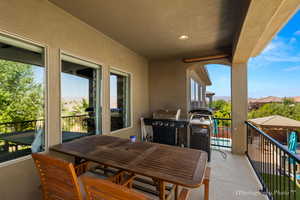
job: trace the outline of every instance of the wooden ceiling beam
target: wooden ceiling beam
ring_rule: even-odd
[[[185,63],[192,63],[206,61],[221,59],[226,58],[230,58],[230,55],[228,54],[217,54],[219,55],[206,56],[202,57],[188,58],[184,58],[183,61]]]

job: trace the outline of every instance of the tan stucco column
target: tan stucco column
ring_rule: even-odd
[[[47,83],[48,91],[48,114],[47,112],[48,120],[47,118],[48,126],[47,132],[48,140],[48,146],[52,146],[61,142],[61,138],[60,117],[60,68],[59,49],[57,48],[49,48],[48,51],[48,81],[47,79],[48,85]]]
[[[238,64],[232,64],[231,71],[231,81],[232,115],[232,152],[236,154],[244,154],[246,150],[246,127],[245,122],[247,119],[247,113],[248,111],[247,106],[248,102],[247,69],[247,63],[242,63]]]

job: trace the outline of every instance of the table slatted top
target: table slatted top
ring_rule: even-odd
[[[150,177],[155,178],[179,185],[193,188],[201,185],[207,162],[207,153],[203,151],[172,146],[154,143],[142,142],[130,142],[130,140],[109,136],[89,136],[66,143],[61,144],[51,147],[50,150],[78,157],[87,160],[132,172]]]

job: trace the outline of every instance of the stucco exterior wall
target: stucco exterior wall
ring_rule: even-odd
[[[148,114],[149,110],[148,71],[148,62],[144,57],[140,56],[79,20],[45,0],[28,0],[24,1],[16,0],[3,0],[0,4],[0,30],[11,34],[15,34],[19,37],[28,39],[45,46],[47,51],[48,89],[48,114],[47,112],[48,123],[49,145],[53,145],[60,142],[60,126],[59,122],[60,114],[60,63],[59,58],[61,50],[75,56],[89,60],[102,65],[103,76],[102,85],[102,101],[103,117],[102,119],[103,133],[108,134],[110,130],[109,99],[109,68],[114,67],[132,74],[132,108],[133,120],[131,128],[113,133],[113,135],[124,137],[139,133],[139,118]],[[4,166],[0,164],[0,200],[9,200],[26,199],[30,200],[39,199],[38,180],[31,158]]]
[[[151,113],[161,109],[175,110],[181,108],[181,117],[186,117],[187,113],[190,108],[190,91],[189,87],[190,83],[190,78],[192,77],[204,86],[205,89],[207,83],[204,82],[206,75],[202,73],[199,69],[200,65],[198,63],[194,64],[189,64],[183,63],[181,59],[171,59],[169,60],[151,61],[149,67],[149,77],[150,99],[150,111]]]
[[[187,93],[186,84],[186,70],[183,64],[180,60],[164,60],[162,61],[156,61],[150,62],[149,73],[149,78],[150,100],[150,113],[154,112],[160,109],[164,109],[175,110],[180,108],[182,109],[181,114],[186,113],[187,108],[186,101],[186,91]]]

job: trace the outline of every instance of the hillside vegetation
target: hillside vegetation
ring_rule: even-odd
[[[255,118],[264,117],[272,115],[278,115],[286,117],[300,121],[300,103],[295,103],[292,99],[286,98],[285,98],[283,102],[284,103],[268,103],[260,107],[259,109],[255,110],[250,110],[248,113],[248,118],[250,119]],[[231,116],[231,103],[223,100],[217,100],[213,102],[211,106],[215,109],[214,117],[221,118],[230,118]]]

